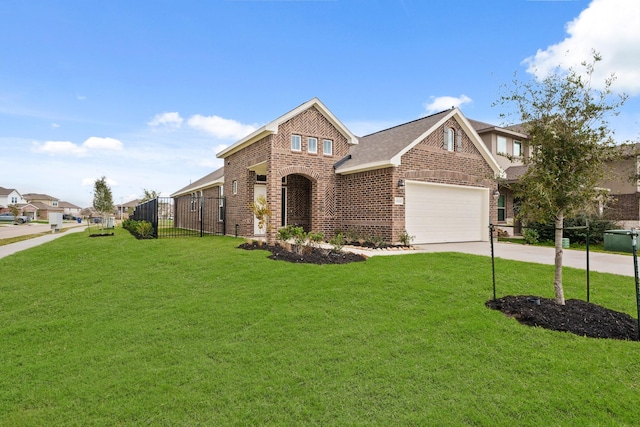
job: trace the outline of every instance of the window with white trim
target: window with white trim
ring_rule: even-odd
[[[447,133],[447,137],[446,146],[448,151],[455,151],[455,130],[452,128],[448,128]]]
[[[333,154],[332,147],[332,140],[325,139],[324,141],[323,139],[323,154],[326,155],[331,155]]]
[[[232,192],[235,196],[238,192],[238,185],[237,180],[233,180],[232,185]]]
[[[507,140],[505,137],[499,136],[497,138],[497,153],[500,154],[507,154]]]
[[[193,193],[191,194],[190,203],[190,209],[192,212],[197,210],[197,193]]]
[[[516,157],[522,157],[522,143],[519,141],[515,141],[514,139],[513,144],[513,156]]]
[[[498,222],[502,222],[506,221],[506,200],[505,195],[500,195],[498,199]]]
[[[291,135],[291,150],[294,151],[301,151],[301,136],[299,135]]]
[[[307,149],[309,153],[316,154],[317,152],[317,138],[310,137],[309,139],[308,137],[308,142]]]
[[[224,219],[224,204],[223,191],[223,187],[222,185],[218,187],[219,206],[218,207],[219,221],[223,221]]]

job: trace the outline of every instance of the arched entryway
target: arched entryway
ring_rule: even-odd
[[[314,181],[305,175],[297,174],[290,174],[282,177],[280,216],[280,226],[285,226],[289,225],[300,226],[307,232],[313,230],[313,201]]]

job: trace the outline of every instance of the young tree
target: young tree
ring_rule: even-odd
[[[155,190],[151,190],[143,189],[143,196],[140,202],[141,203],[158,198],[161,194]]]
[[[93,205],[94,209],[104,217],[105,217],[107,213],[113,212],[114,208],[112,193],[110,188],[106,181],[106,179],[103,175],[103,177],[95,181],[94,186],[94,194]]]
[[[511,86],[503,86],[503,94],[495,104],[512,107],[511,113],[501,114],[503,118],[515,115],[529,138],[530,156],[524,159],[529,168],[514,187],[514,194],[521,199],[519,217],[525,221],[553,222],[555,226],[555,268],[554,287],[556,304],[565,305],[562,281],[562,242],[564,218],[589,209],[598,195],[597,183],[603,176],[605,162],[613,158],[616,152],[607,119],[611,115],[615,115],[626,99],[626,95],[612,96],[611,85],[615,79],[613,75],[604,81],[604,89],[593,89],[591,80],[595,65],[602,58],[594,51],[592,61],[582,63],[583,73],[571,68],[566,73],[558,69],[543,80],[532,79],[526,82],[514,80]]]

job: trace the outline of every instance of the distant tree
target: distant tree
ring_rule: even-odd
[[[17,205],[13,204],[8,206],[9,210],[14,217],[18,217],[21,213],[20,210]]]
[[[141,203],[158,198],[160,194],[160,193],[154,190],[151,190],[143,189],[143,196],[141,200]]]
[[[564,219],[568,216],[587,211],[598,196],[597,184],[603,176],[605,162],[615,157],[616,153],[607,119],[610,115],[614,115],[627,99],[626,95],[612,97],[611,86],[615,79],[613,75],[606,79],[602,90],[595,90],[591,84],[595,64],[601,60],[600,54],[593,52],[593,61],[581,63],[583,70],[582,74],[571,67],[566,73],[558,70],[541,80],[534,78],[526,82],[514,80],[511,86],[503,86],[503,94],[495,104],[514,107],[511,114],[502,114],[503,118],[515,115],[529,137],[530,156],[525,158],[528,170],[514,187],[515,196],[521,199],[519,217],[525,221],[552,222],[555,226],[555,273],[554,282],[555,302],[563,306],[565,302],[562,280],[562,243]]]
[[[94,186],[94,194],[93,205],[94,209],[104,217],[109,213],[113,213],[114,207],[112,192],[109,186],[106,181],[106,179],[103,175],[103,177],[95,181]]]

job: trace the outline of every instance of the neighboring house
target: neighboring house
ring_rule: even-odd
[[[58,205],[60,204],[60,199],[44,194],[32,193],[28,193],[23,195],[24,199],[26,199],[29,203],[37,208],[37,212],[35,214],[34,219],[39,220],[48,220],[50,212],[58,212],[63,213],[64,209]]]
[[[0,187],[0,213],[9,211],[9,206],[15,205],[19,210],[21,215],[27,216],[31,221],[36,217],[37,207],[32,204],[28,203],[26,199],[15,189],[7,189],[3,187]]]
[[[499,127],[495,125],[468,119],[484,143],[498,163],[505,172],[505,176],[499,181],[499,197],[497,203],[497,225],[503,225],[502,230],[507,232],[511,235],[521,235],[521,223],[516,219],[518,202],[510,185],[516,182],[527,169],[523,162],[530,154],[527,144],[528,136],[522,132],[521,126]]]
[[[20,194],[16,189],[8,189],[0,186],[0,210],[3,210],[11,205],[22,205],[28,203]]]
[[[129,215],[138,204],[140,204],[140,199],[134,199],[134,200],[121,204],[116,205],[115,207],[118,219],[128,219]]]
[[[627,229],[640,227],[640,181],[639,177],[640,169],[640,144],[621,145],[622,154],[621,158],[608,164],[605,171],[606,179],[602,181],[600,187],[608,192],[610,198],[600,205],[601,213],[608,219],[614,220],[620,223],[623,228]]]
[[[528,137],[524,132],[521,125],[516,125],[503,128],[473,120],[469,120],[484,142],[505,172],[505,176],[499,182],[499,197],[497,205],[497,225],[511,235],[520,235],[522,228],[520,222],[517,218],[518,208],[518,201],[511,188],[512,184],[516,183],[526,171],[528,166],[523,163],[531,154],[530,150],[527,144]],[[605,165],[605,178],[597,185],[607,196],[595,201],[598,213],[605,218],[619,222],[625,228],[640,227],[640,181],[638,175],[640,168],[640,144],[620,146],[622,157]]]
[[[246,236],[264,235],[248,205],[260,195],[265,196],[272,211],[266,234],[273,239],[277,229],[288,224],[298,225],[331,237],[338,231],[352,231],[361,235],[382,237],[388,242],[398,242],[405,231],[415,238],[414,243],[470,241],[485,241],[489,239],[488,220],[497,221],[496,199],[492,197],[497,191],[496,176],[503,176],[503,171],[468,119],[455,108],[363,137],[357,138],[316,97],[271,122],[217,154],[224,162],[224,167],[173,194],[176,206],[208,193],[226,196],[225,233]]]
[[[64,215],[68,215],[73,217],[77,217],[81,216],[81,212],[82,208],[69,202],[63,201],[59,201],[58,206],[58,207],[63,209],[63,213]]]

